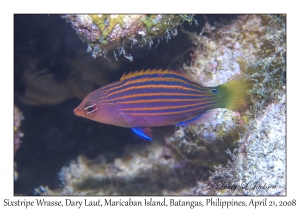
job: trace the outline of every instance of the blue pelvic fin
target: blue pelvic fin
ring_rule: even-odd
[[[132,128],[133,131],[138,135],[144,139],[149,141],[152,140],[153,136],[153,133],[151,128]]]
[[[175,126],[184,126],[193,125],[207,121],[207,120],[212,117],[211,116],[215,113],[214,110],[211,110],[207,111],[205,113],[201,114],[198,116],[194,118],[181,122],[180,122]]]

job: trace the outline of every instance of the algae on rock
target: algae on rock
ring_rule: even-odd
[[[21,139],[24,135],[24,133],[20,131],[21,121],[25,120],[24,119],[23,113],[21,112],[17,106],[14,106],[14,156],[15,156],[17,151],[20,147],[21,142],[22,143]],[[18,179],[17,164],[18,163],[14,162],[14,180],[16,180]]]
[[[113,163],[107,163],[105,157],[100,154],[95,160],[90,160],[80,155],[76,161],[72,161],[69,166],[63,167],[59,175],[63,185],[61,189],[52,190],[47,187],[42,186],[35,190],[37,194],[48,195],[138,195],[180,195],[180,192],[193,186],[198,179],[199,174],[203,175],[208,174],[208,170],[191,163],[188,163],[184,160],[173,157],[171,150],[160,141],[145,145],[133,146],[129,145],[125,148],[125,152],[120,158],[116,158]]]
[[[142,14],[131,15],[125,14],[127,15],[91,14],[92,15],[84,14],[75,15],[75,14],[61,16],[73,25],[72,26],[82,40],[88,44],[88,51],[92,51],[92,56],[95,58],[99,56],[106,57],[106,53],[109,51],[113,51],[116,59],[117,59],[116,54],[121,55],[132,61],[133,57],[129,54],[126,53],[125,46],[127,44],[131,45],[136,45],[140,47],[147,45],[151,46],[154,39],[164,37],[168,40],[172,36],[176,36],[177,32],[176,27],[185,21],[191,22],[194,16],[185,14],[181,15],[157,14],[148,15]]]
[[[231,132],[242,126],[234,141],[238,143],[238,148],[229,152],[232,163],[224,167],[215,165],[215,171],[207,182],[215,184],[209,185],[199,182],[197,187],[190,190],[191,194],[202,195],[208,194],[229,195],[285,195],[285,143],[286,139],[285,120],[285,109],[286,40],[285,15],[241,15],[230,24],[210,31],[209,36],[202,36],[190,35],[198,45],[193,66],[185,66],[184,71],[205,85],[215,85],[225,82],[234,75],[241,73],[245,74],[251,79],[253,84],[251,92],[252,101],[248,111],[241,114],[237,124],[225,132]],[[202,128],[208,128],[212,124],[230,125],[231,121],[225,120],[216,121],[212,118],[212,122],[205,122]],[[223,183],[228,186],[233,185],[239,186],[236,190],[219,188],[218,183]],[[219,129],[211,128],[208,132],[215,135],[217,139],[221,138]],[[194,135],[204,132],[200,130],[195,130]],[[249,189],[242,189],[247,183]],[[220,109],[218,114],[224,112]]]

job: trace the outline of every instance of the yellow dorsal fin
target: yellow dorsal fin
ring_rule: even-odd
[[[169,70],[157,69],[145,69],[147,70],[143,70],[131,72],[127,73],[129,74],[124,73],[122,77],[121,76],[120,81],[124,81],[123,80],[132,78],[138,76],[143,75],[160,74],[166,74],[170,72]]]

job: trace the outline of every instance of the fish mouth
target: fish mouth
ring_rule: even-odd
[[[82,112],[81,114],[79,107],[78,107],[73,110],[73,111],[76,116],[82,116]]]

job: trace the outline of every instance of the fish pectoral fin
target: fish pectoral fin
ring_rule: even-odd
[[[151,128],[132,128],[133,131],[138,135],[144,139],[148,140],[152,140],[153,136],[153,133]]]

